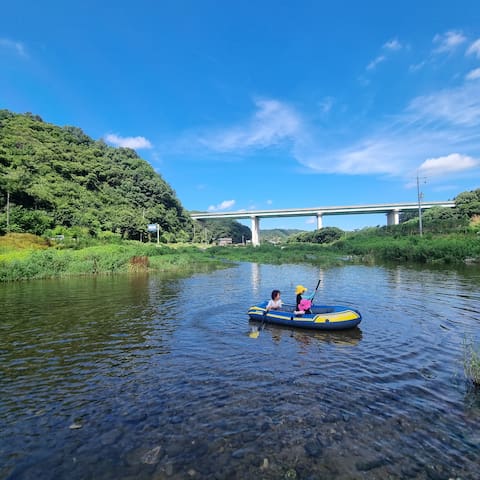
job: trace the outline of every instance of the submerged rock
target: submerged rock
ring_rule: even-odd
[[[284,477],[285,480],[296,480],[297,478],[297,474],[296,470],[292,468],[292,469],[287,470]]]
[[[158,463],[159,460],[161,455],[161,446],[157,446],[152,449],[144,453],[141,457],[141,462],[145,464],[153,464]]]

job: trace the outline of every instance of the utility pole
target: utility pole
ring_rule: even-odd
[[[7,195],[6,214],[6,223],[7,221],[6,230],[8,234],[9,232],[9,220],[10,202],[10,193],[7,189]]]
[[[423,197],[423,193],[420,192],[418,171],[417,174],[417,193],[418,201],[419,221],[419,234],[421,238],[423,236],[423,232],[422,217],[421,202]]]

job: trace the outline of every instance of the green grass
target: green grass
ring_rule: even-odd
[[[465,337],[463,344],[463,363],[465,375],[467,379],[476,385],[480,385],[480,347],[474,344],[473,340],[469,340]]]
[[[328,246],[329,250],[336,251],[351,255],[362,256],[372,256],[379,259],[404,262],[435,263],[461,263],[467,260],[480,261],[480,238],[475,234],[448,234],[432,236],[428,235],[423,237],[413,236],[394,236],[363,235],[359,232]]]
[[[465,261],[480,262],[480,238],[475,234],[454,234],[418,237],[419,236],[396,236],[376,235],[372,233],[357,232],[350,234],[342,239],[329,244],[295,243],[286,243],[281,246],[277,245],[263,244],[258,247],[213,247],[209,250],[216,256],[236,261],[250,261],[275,264],[286,263],[305,263],[326,265],[339,264],[345,256],[358,261],[364,261],[374,259],[401,262],[432,263],[447,264],[464,263]]]
[[[58,249],[53,247],[40,249],[36,249],[27,244],[22,248],[16,249],[10,248],[7,252],[0,255],[0,281],[10,281],[56,277],[60,276],[123,273],[134,271],[161,271],[192,270],[225,267],[225,263],[213,257],[208,251],[189,246],[177,246],[173,248],[163,245],[159,246],[132,241],[126,241],[119,244],[111,244],[94,246],[76,250],[72,249]]]
[[[371,229],[350,234],[338,241],[325,245],[306,243],[288,243],[281,245],[263,244],[257,247],[201,247],[188,244],[160,245],[128,241],[99,244],[82,248],[78,244],[68,248],[64,245],[50,245],[47,240],[28,234],[10,234],[0,238],[0,281],[10,281],[72,275],[82,275],[108,273],[118,273],[143,270],[156,271],[169,271],[226,266],[221,259],[237,262],[242,261],[275,264],[289,263],[296,264],[304,263],[325,266],[342,264],[346,256],[351,261],[361,262],[374,260],[406,262],[452,264],[466,262],[480,262],[480,238],[474,233],[415,236],[388,235],[375,233]]]

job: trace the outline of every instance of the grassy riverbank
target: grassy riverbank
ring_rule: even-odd
[[[429,263],[441,263],[446,264],[480,262],[480,237],[475,233],[457,233],[430,235],[420,237],[416,235],[404,236],[382,236],[359,232],[342,239],[327,247],[329,251],[337,251],[343,254],[359,256],[363,257],[368,256],[378,259],[391,261]]]
[[[124,241],[118,244],[97,245],[79,249],[63,249],[51,246],[45,241],[32,235],[9,235],[0,238],[0,281],[10,281],[46,278],[74,275],[109,274],[142,271],[173,271],[180,270],[184,271],[208,268],[218,268],[226,265],[220,260],[213,257],[209,251],[191,246],[176,246],[175,248],[163,245],[159,246],[132,241]]]
[[[0,281],[9,281],[55,277],[60,276],[117,273],[136,271],[156,271],[197,270],[201,268],[217,268],[225,265],[221,260],[242,261],[276,264],[287,263],[305,263],[321,265],[335,265],[343,263],[346,256],[352,261],[388,261],[447,264],[480,263],[480,239],[475,233],[416,236],[384,236],[361,231],[347,235],[335,242],[325,245],[305,243],[289,243],[282,245],[263,244],[258,247],[217,247],[201,248],[190,245],[164,245],[146,244],[134,241],[123,241],[79,248],[66,248],[61,245],[50,245],[48,241],[36,236],[27,234],[11,234],[0,238]]]
[[[290,243],[280,246],[265,244],[255,248],[250,246],[242,248],[211,247],[212,253],[219,257],[235,261],[251,261],[276,264],[287,263],[338,264],[343,262],[346,255],[350,260],[365,261],[381,260],[386,261],[451,264],[456,264],[480,262],[480,238],[475,234],[451,234],[419,237],[415,236],[384,236],[361,232],[357,232],[348,235],[337,241],[329,244]]]

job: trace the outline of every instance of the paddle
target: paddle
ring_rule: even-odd
[[[267,309],[265,308],[263,315],[262,322],[260,329],[261,332],[264,328],[265,324],[265,318],[268,313]]]
[[[260,326],[261,327],[258,327],[254,326],[249,334],[250,339],[251,338],[255,338],[255,339],[259,337],[260,331],[263,331],[265,324],[265,318],[268,312],[266,308],[265,309],[263,313],[262,322]]]
[[[321,282],[321,279],[319,279],[313,295],[312,296],[310,300],[311,300],[312,305],[313,307],[313,301],[318,289]]]

